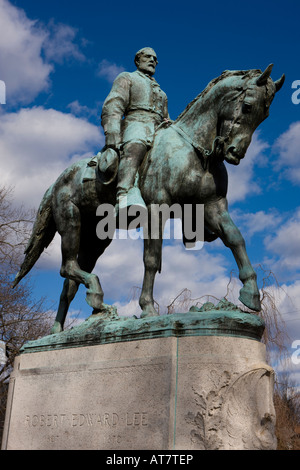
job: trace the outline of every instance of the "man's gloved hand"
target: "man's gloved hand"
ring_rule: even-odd
[[[121,144],[119,135],[115,134],[111,133],[113,134],[107,134],[106,137],[106,146],[107,148],[111,148],[117,151],[119,151],[120,144]]]

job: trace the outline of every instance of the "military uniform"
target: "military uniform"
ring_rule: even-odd
[[[130,142],[139,143],[143,143],[148,149],[152,144],[155,130],[162,121],[169,118],[167,97],[154,78],[137,70],[131,73],[125,72],[121,73],[115,80],[111,90],[104,103],[102,111],[102,124],[106,137],[107,146],[118,148],[122,147]]]
[[[156,128],[165,120],[169,120],[167,97],[153,77],[157,63],[157,57],[155,51],[151,48],[147,47],[137,51],[134,62],[138,69],[134,72],[123,72],[115,79],[112,88],[103,105],[102,114],[102,124],[106,138],[106,148],[119,151],[120,159],[118,169],[117,195],[115,211],[116,216],[123,208],[127,210],[131,206],[139,206],[146,209],[145,203],[138,187],[136,176],[140,165],[147,151],[152,146]]]

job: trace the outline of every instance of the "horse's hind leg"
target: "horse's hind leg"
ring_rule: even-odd
[[[76,294],[79,286],[79,283],[73,280],[65,279],[61,295],[58,309],[54,324],[51,330],[51,334],[58,333],[64,330],[63,329],[67,313],[68,313],[69,306]]]
[[[74,281],[79,284],[81,283],[85,285],[87,289],[87,302],[93,309],[100,310],[103,303],[103,292],[98,278],[96,275],[84,270],[80,265],[78,257],[81,246],[81,218],[79,209],[70,201],[67,206],[62,207],[61,216],[57,222],[57,227],[61,237],[62,263],[60,272],[61,276]],[[91,251],[94,247],[90,245],[89,247]]]
[[[105,241],[101,241],[91,235],[90,239],[82,237],[81,242],[81,247],[78,256],[78,263],[81,269],[89,273],[93,270],[98,259],[110,243],[110,240]],[[76,294],[79,287],[80,283],[70,279],[65,279],[60,299],[57,315],[51,333],[57,333],[62,331],[69,306]],[[92,230],[88,233],[92,234]]]

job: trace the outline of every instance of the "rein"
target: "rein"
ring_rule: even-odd
[[[215,154],[218,143],[219,145],[223,145],[223,143],[229,138],[229,134],[228,132],[228,136],[224,137],[220,136],[216,136],[212,144],[212,149],[210,150],[205,149],[201,146],[195,143],[185,131],[176,124],[171,124],[170,128],[171,127],[180,135],[191,145],[192,145],[196,152],[201,154],[204,158],[204,170],[208,169],[209,163],[209,157],[211,157]]]
[[[196,151],[196,153],[200,153],[204,158],[204,162],[203,166],[204,170],[207,170],[212,157],[215,156],[218,145],[220,147],[224,145],[224,143],[228,141],[233,129],[233,127],[238,118],[237,112],[238,108],[238,104],[237,103],[233,117],[231,121],[231,124],[226,136],[216,136],[213,141],[211,150],[204,149],[204,148],[195,142],[191,138],[178,124],[172,123],[170,126],[190,144]],[[238,102],[242,101],[242,96],[246,93],[246,89],[244,89],[234,98],[238,98]]]

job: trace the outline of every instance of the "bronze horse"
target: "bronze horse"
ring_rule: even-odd
[[[254,311],[260,311],[260,298],[255,272],[248,258],[243,237],[229,215],[227,200],[227,171],[223,160],[237,166],[245,155],[254,131],[269,114],[269,107],[276,93],[281,87],[285,79],[284,75],[275,82],[270,78],[272,64],[266,70],[226,71],[219,77],[211,81],[202,93],[194,99],[172,125],[157,131],[152,149],[146,157],[139,171],[139,187],[150,213],[153,204],[194,204],[204,204],[204,216],[206,240],[211,241],[219,237],[234,255],[239,271],[239,277],[243,284],[239,297],[242,303]],[[87,303],[94,309],[93,313],[105,314],[104,294],[98,278],[92,271],[98,259],[110,243],[111,237],[101,241],[96,234],[97,217],[96,210],[100,204],[116,204],[116,183],[105,185],[97,177],[94,181],[82,182],[88,161],[84,159],[68,167],[47,191],[41,203],[21,268],[15,279],[14,286],[28,273],[58,231],[61,237],[62,263],[60,273],[65,279],[55,323],[52,329],[54,333],[62,331],[69,306],[82,282],[87,288]],[[162,235],[159,239],[144,239],[144,280],[139,302],[143,317],[159,315],[154,307],[153,290],[155,276],[161,267]]]

